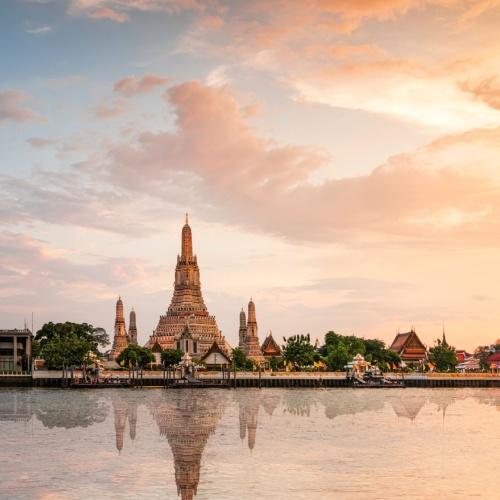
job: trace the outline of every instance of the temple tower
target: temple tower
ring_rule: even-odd
[[[113,344],[111,352],[111,359],[115,360],[123,350],[127,347],[129,342],[126,330],[123,308],[123,303],[120,296],[116,304],[116,313],[115,318],[114,337]]]
[[[205,305],[201,290],[200,271],[197,262],[197,257],[193,252],[192,231],[186,214],[185,222],[181,234],[181,253],[177,257],[173,295],[169,306],[165,314],[161,316],[155,331],[148,341],[147,346],[151,347],[157,343],[163,349],[172,349],[181,344],[186,323],[189,322],[189,330],[193,341],[188,345],[193,346],[193,352],[188,353],[195,359],[199,359],[210,349],[214,342],[229,356],[232,349],[222,335],[217,325],[215,317],[210,315]]]
[[[136,318],[136,314],[134,309],[132,309],[130,313],[129,330],[129,340],[130,344],[134,344],[137,345],[137,333]]]
[[[245,340],[247,329],[246,314],[242,307],[240,314],[240,318],[239,337],[239,347],[244,350],[245,348]]]
[[[256,318],[256,314],[255,305],[251,298],[248,307],[248,318],[246,331],[245,338],[245,352],[247,357],[258,363],[262,362],[264,360],[260,346],[258,335],[258,327]]]

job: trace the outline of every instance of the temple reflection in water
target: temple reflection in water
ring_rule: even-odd
[[[213,450],[230,445],[232,440],[240,438],[252,453],[259,453],[259,433],[262,433],[262,448],[268,447],[267,439],[278,431],[287,437],[287,429],[283,427],[283,422],[298,419],[323,419],[332,430],[346,424],[346,418],[354,423],[367,414],[384,418],[388,425],[410,425],[418,419],[442,413],[443,423],[447,408],[462,400],[470,398],[482,404],[495,406],[500,409],[500,391],[478,392],[463,390],[394,390],[383,392],[375,391],[335,389],[318,390],[246,389],[232,390],[138,390],[60,391],[54,399],[55,390],[3,390],[0,400],[0,422],[41,423],[44,428],[57,430],[99,426],[112,440],[112,446],[117,449],[116,458],[121,461],[128,460],[144,442],[140,440],[141,432],[150,436],[151,442],[159,442],[158,435],[168,443],[173,458],[173,471],[161,469],[161,474],[167,482],[174,478],[178,496],[183,500],[193,499],[197,494],[200,484],[213,483],[214,470],[210,468],[211,462],[204,465],[203,456],[208,445],[221,425],[223,430],[213,442]],[[170,457],[162,449],[161,454],[167,463]],[[207,467],[207,478],[203,479],[203,467]],[[158,431],[151,434],[151,422]],[[109,444],[102,442],[102,449],[106,448]],[[398,419],[387,419],[391,414]],[[226,440],[224,445],[221,440],[222,434]]]

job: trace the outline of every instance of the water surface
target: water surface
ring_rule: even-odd
[[[0,499],[152,498],[183,499],[392,498],[471,498],[497,498],[500,490],[500,389],[402,389],[380,390],[346,389],[254,389],[221,390],[105,389],[101,390],[3,389],[0,393]]]

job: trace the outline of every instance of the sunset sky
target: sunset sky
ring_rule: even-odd
[[[141,343],[145,342],[170,302],[184,212],[189,212],[206,304],[231,344],[237,344],[239,310],[254,297],[261,341],[270,329],[276,338],[309,331],[314,340],[329,330],[391,341],[396,333],[414,327],[428,346],[441,334],[443,321],[450,344],[469,349],[496,341],[500,334],[500,0],[318,0],[314,1],[90,0],[3,0],[0,5],[0,328],[22,327],[34,312],[35,329],[47,321],[85,321],[113,332],[115,300],[121,294],[127,314],[135,306]]]

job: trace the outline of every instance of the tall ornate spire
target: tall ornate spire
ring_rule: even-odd
[[[127,347],[128,343],[127,333],[126,328],[124,316],[123,303],[120,296],[116,303],[116,311],[115,320],[114,335],[113,346],[111,352],[111,357],[113,360]]]
[[[129,328],[129,343],[137,345],[137,333],[136,318],[136,314],[134,309],[132,309],[130,313]]]
[[[251,298],[248,304],[248,323],[257,323],[256,320],[256,316],[255,305],[252,298]]]
[[[255,305],[251,298],[248,305],[248,318],[246,331],[245,338],[245,351],[247,356],[257,362],[259,362],[263,360],[262,350],[261,352],[260,345],[258,335],[258,327],[256,318],[256,314]]]
[[[182,239],[181,260],[184,262],[191,262],[193,258],[192,241],[192,234],[191,229],[188,222],[188,214],[186,213],[185,221],[185,225],[183,226],[182,233]]]
[[[239,338],[239,347],[243,349],[245,348],[245,338],[247,330],[246,314],[245,313],[244,309],[242,308],[240,312],[240,317]]]

